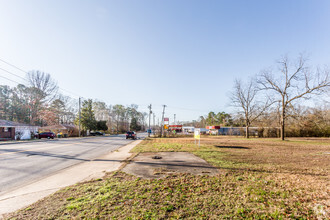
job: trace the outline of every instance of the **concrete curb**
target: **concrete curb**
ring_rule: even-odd
[[[108,172],[116,171],[126,164],[126,162],[136,155],[129,152],[143,140],[138,140],[119,148],[119,149],[101,157],[93,160],[89,162],[85,162],[65,169],[43,179],[6,193],[0,196],[0,219],[4,218],[4,214],[16,211],[25,207],[49,195],[54,193],[60,189],[80,182],[88,181],[93,179],[102,178]]]
[[[46,139],[37,139],[29,140],[11,141],[6,141],[0,142],[0,146],[4,145],[21,144],[27,143],[44,142],[50,142],[54,141],[67,140],[86,139],[100,137],[102,137],[103,136],[86,136],[88,137],[74,137],[64,138]],[[119,136],[119,133],[118,135],[114,135],[104,136],[103,137],[114,137]]]

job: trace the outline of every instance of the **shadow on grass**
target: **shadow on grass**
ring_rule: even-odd
[[[214,147],[225,149],[252,149],[248,147],[237,146],[216,146]]]

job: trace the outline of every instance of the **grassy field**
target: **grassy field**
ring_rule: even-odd
[[[253,170],[259,171],[295,174],[302,174],[323,177],[328,177],[330,166],[329,160],[330,156],[330,139],[320,139],[296,138],[283,141],[276,139],[268,139],[254,138],[248,139],[232,137],[207,136],[201,139],[201,147],[195,146],[193,138],[148,139],[132,150],[135,152],[154,152],[173,151],[171,152],[181,151],[190,152],[204,159],[217,167],[225,169]]]
[[[330,139],[290,139],[286,141],[280,141],[276,139],[247,139],[231,137],[204,137],[201,141],[201,147],[195,146],[193,138],[155,138],[147,139],[132,150],[136,153],[145,152],[162,152],[166,151],[175,152],[183,151],[190,152],[204,159],[214,166],[219,168],[220,174],[216,176],[195,176],[188,174],[174,174],[162,179],[142,179],[120,172],[110,173],[105,178],[75,185],[64,189],[36,203],[25,209],[8,216],[8,218],[19,219],[64,219],[77,218],[100,219],[164,219],[168,218],[179,219],[246,219],[327,219],[329,215],[329,173]]]

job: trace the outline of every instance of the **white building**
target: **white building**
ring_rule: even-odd
[[[31,134],[36,134],[38,131],[39,126],[34,126],[20,123],[4,120],[0,120],[0,127],[3,131],[5,133],[6,131],[8,134],[6,137],[8,139],[22,140],[31,139]],[[9,135],[8,131],[12,131],[12,134],[10,134]],[[14,134],[15,136],[15,137],[13,136]],[[1,138],[1,134],[0,136]]]
[[[185,133],[194,133],[194,130],[195,128],[191,126],[184,126],[186,127],[182,127],[182,132]]]
[[[194,129],[199,129],[201,135],[202,134],[207,134],[209,131],[209,129],[203,128],[196,128]]]

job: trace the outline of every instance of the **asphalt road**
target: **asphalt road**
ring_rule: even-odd
[[[35,142],[8,144],[0,144],[0,195],[8,191],[41,179],[53,174],[63,169],[70,167],[79,163],[90,161],[110,152],[133,141],[130,139],[126,140],[124,135],[120,135],[114,136],[91,137],[85,138],[63,139],[47,140],[39,142]],[[144,138],[146,133],[138,134],[138,138]]]

